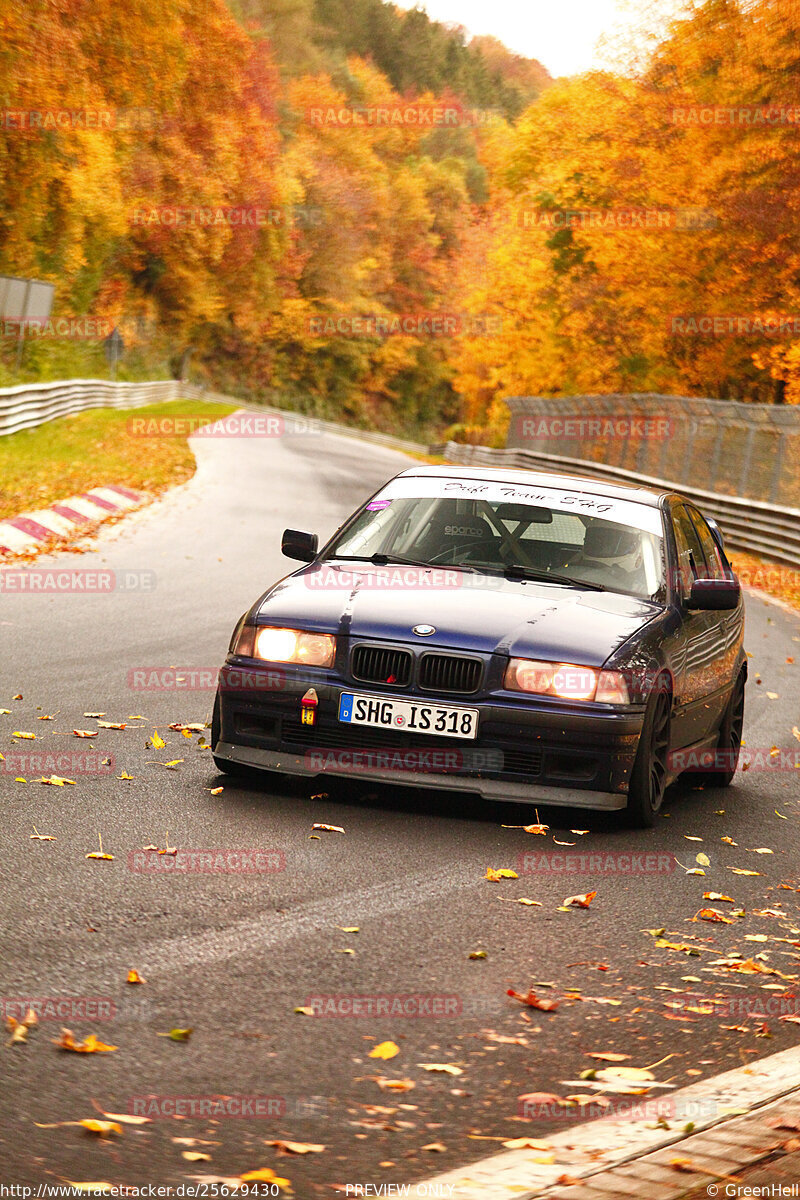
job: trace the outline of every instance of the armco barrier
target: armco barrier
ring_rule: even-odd
[[[0,390],[0,436],[35,427],[57,418],[89,409],[109,407],[123,409],[181,399],[192,399],[231,404],[253,412],[274,414],[295,418],[303,415],[266,406],[250,404],[239,399],[174,380],[130,383],[75,379],[50,383],[24,385]],[[412,453],[426,453],[426,447],[418,443],[367,430],[361,430],[314,418],[315,424],[324,431],[357,439]]]
[[[35,427],[54,419],[93,408],[131,408],[180,398],[188,395],[186,386],[174,380],[131,383],[76,379],[42,384],[27,384],[0,390],[0,436]],[[189,395],[198,389],[188,389]]]

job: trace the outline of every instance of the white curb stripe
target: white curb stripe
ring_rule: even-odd
[[[454,1200],[527,1200],[531,1196],[547,1195],[547,1190],[564,1174],[581,1180],[601,1170],[606,1171],[688,1137],[683,1126],[692,1121],[691,1135],[748,1111],[800,1088],[800,1047],[796,1047],[660,1096],[660,1101],[675,1105],[676,1117],[666,1119],[670,1129],[652,1128],[659,1117],[652,1115],[643,1120],[628,1120],[611,1117],[585,1122],[550,1137],[545,1131],[529,1134],[547,1142],[556,1160],[552,1165],[535,1161],[545,1156],[543,1151],[516,1150],[494,1155],[462,1168],[408,1186],[407,1196],[450,1196]],[[642,1099],[631,1097],[632,1105]]]

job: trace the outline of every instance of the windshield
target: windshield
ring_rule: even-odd
[[[661,591],[663,575],[659,512],[651,507],[624,501],[625,523],[594,512],[573,511],[562,494],[537,494],[551,503],[507,501],[492,496],[484,498],[444,495],[396,495],[390,487],[365,506],[327,550],[325,558],[408,560],[432,566],[461,567],[513,577],[571,582],[651,599]],[[600,505],[595,502],[593,507],[620,508],[619,504]],[[631,515],[640,520],[643,528],[631,523]]]

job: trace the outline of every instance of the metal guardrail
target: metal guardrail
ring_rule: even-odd
[[[76,379],[51,383],[27,384],[0,390],[0,436],[39,426],[51,420],[93,408],[132,408],[154,403],[181,398],[187,394],[186,386],[175,380],[131,383]]]
[[[751,552],[777,562],[800,568],[800,509],[782,508],[758,501],[723,495],[655,478],[605,464],[535,452],[523,449],[498,449],[449,442],[430,446],[429,453],[443,457],[453,464],[513,467],[601,478],[653,489],[676,491],[695,502],[709,516],[718,522],[728,545],[732,548]]]
[[[76,379],[52,383],[30,384],[0,390],[0,436],[35,427],[57,418],[94,408],[133,408],[154,403],[183,399],[194,399],[233,405],[252,412],[274,414],[289,420],[304,420],[304,414],[246,402],[238,398],[174,380],[129,383]],[[352,437],[409,453],[424,454],[428,449],[422,444],[371,431],[354,428],[308,416],[308,420],[324,431],[338,435]]]

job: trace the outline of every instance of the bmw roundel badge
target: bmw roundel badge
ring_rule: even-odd
[[[436,632],[434,626],[427,624],[418,624],[413,627],[412,632],[420,636],[429,636]]]

